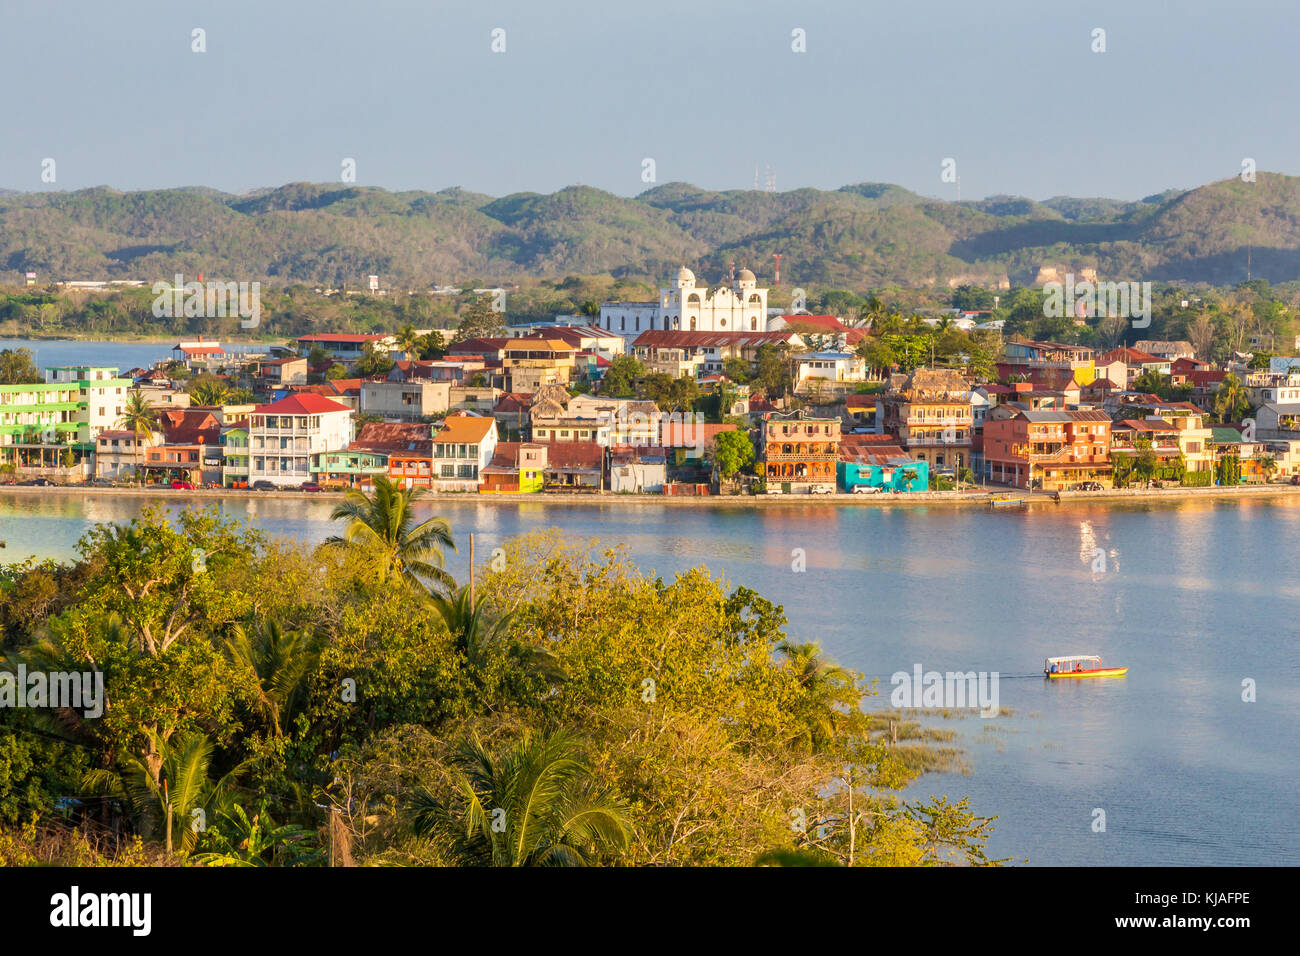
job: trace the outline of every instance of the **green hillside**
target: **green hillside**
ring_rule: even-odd
[[[377,272],[386,286],[418,289],[470,279],[502,282],[595,273],[657,282],[682,262],[713,279],[735,262],[770,277],[774,252],[782,255],[783,279],[792,284],[862,287],[1032,282],[1040,266],[1095,267],[1103,278],[1232,284],[1250,274],[1278,283],[1300,279],[1300,179],[1261,173],[1254,184],[1231,180],[1128,202],[1099,198],[1054,197],[1041,202],[1011,195],[958,203],[929,199],[890,184],[862,183],[831,191],[804,188],[778,194],[752,190],[708,191],[683,183],[661,184],[632,199],[577,185],[547,195],[524,193],[495,198],[454,188],[431,194],[301,182],[236,197],[203,187],[123,193],[103,186],[69,193],[0,193],[0,282],[15,282],[28,270],[45,279],[161,278],[177,273],[355,287]]]

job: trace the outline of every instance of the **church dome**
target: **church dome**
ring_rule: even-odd
[[[677,282],[694,285],[695,281],[695,276],[693,272],[684,266],[683,266],[677,275]]]
[[[756,281],[756,276],[752,271],[746,268],[742,268],[737,277],[737,281],[746,282],[752,282]]]

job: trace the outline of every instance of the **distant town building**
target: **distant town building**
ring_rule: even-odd
[[[765,480],[767,493],[809,493],[815,490],[835,492],[837,477],[838,448],[841,437],[841,420],[805,417],[801,412],[787,413],[765,413],[761,426],[761,446],[758,472]]]
[[[943,470],[956,471],[971,464],[973,416],[970,384],[959,372],[943,369],[917,369],[898,386],[881,396],[879,418],[882,431],[898,439],[898,443],[915,459],[929,461],[933,473]]]
[[[279,486],[297,486],[312,479],[311,465],[313,456],[346,448],[353,439],[353,410],[339,402],[311,393],[297,393],[273,403],[255,407],[249,417],[250,451],[249,481],[265,480]]]
[[[767,289],[758,289],[755,274],[748,269],[741,269],[730,282],[715,289],[699,285],[693,272],[683,265],[671,286],[659,289],[659,300],[648,302],[606,302],[601,305],[600,327],[630,340],[647,330],[671,330],[721,332],[761,332],[767,330]]]

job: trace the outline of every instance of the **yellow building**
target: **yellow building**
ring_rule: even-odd
[[[1176,428],[1179,448],[1184,459],[1186,472],[1214,472],[1216,456],[1212,441],[1213,431],[1204,424],[1205,413],[1198,407],[1188,402],[1179,402],[1145,406],[1151,409],[1151,414],[1156,415]]]
[[[913,459],[930,462],[932,472],[948,470],[955,471],[971,464],[973,409],[969,382],[956,371],[940,369],[916,369],[901,386],[884,394],[881,399],[883,431],[894,436]]]
[[[509,391],[527,393],[537,392],[540,386],[558,384],[567,385],[572,378],[575,365],[576,347],[558,339],[530,338],[507,340],[503,350],[503,368],[510,378]]]

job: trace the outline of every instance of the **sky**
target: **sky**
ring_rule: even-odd
[[[958,198],[958,183],[943,180],[944,160],[953,160],[963,200],[1007,193],[1041,199],[1063,195],[1132,199],[1236,176],[1248,157],[1263,171],[1300,175],[1300,124],[1294,123],[1294,52],[1300,41],[1300,4],[1293,0],[784,0],[481,0],[454,3],[425,0],[0,0],[0,84],[7,96],[0,136],[0,188],[30,191],[108,186],[124,190],[204,185],[233,193],[298,181],[342,182],[350,158],[358,185],[434,191],[456,186],[493,195],[587,185],[629,197],[663,182],[685,181],[707,189],[749,189],[772,173],[777,190],[885,181],[944,200]],[[196,28],[203,31],[204,52],[194,52]]]

